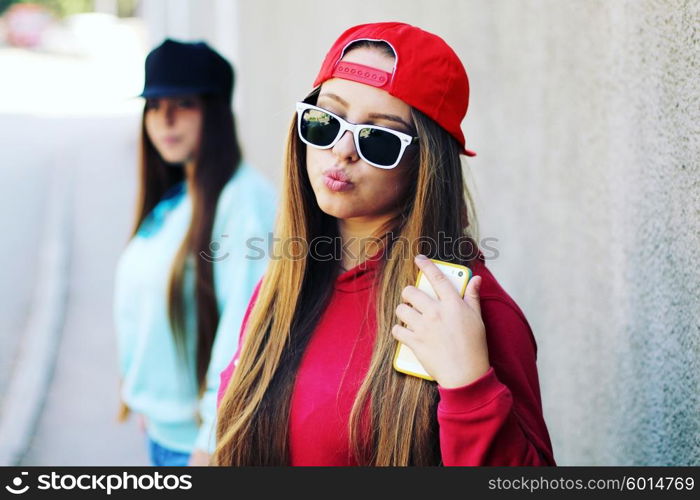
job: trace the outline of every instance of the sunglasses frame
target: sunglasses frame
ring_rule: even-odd
[[[388,128],[370,124],[356,124],[349,122],[341,117],[323,108],[304,102],[296,102],[297,118],[297,130],[299,138],[306,144],[317,149],[329,149],[335,146],[346,131],[351,131],[353,135],[355,148],[360,158],[367,163],[377,168],[386,169],[393,169],[399,164],[407,147],[417,142],[419,138],[411,135]],[[401,148],[395,162],[390,165],[379,165],[367,159],[362,152],[359,144],[360,138],[360,131],[363,129],[375,129],[389,133],[397,137],[400,141]],[[327,114],[336,119],[340,124],[340,128],[336,137],[327,146],[319,146],[308,141],[304,138],[301,132],[302,120],[303,113],[309,109],[319,111]]]

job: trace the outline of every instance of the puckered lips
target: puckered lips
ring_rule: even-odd
[[[324,183],[331,191],[338,192],[346,191],[351,189],[355,186],[351,181],[349,176],[341,169],[337,168],[326,168],[323,173]]]

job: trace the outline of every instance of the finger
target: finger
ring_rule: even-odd
[[[430,260],[425,256],[420,254],[416,256],[415,261],[417,265],[426,276],[428,280],[439,299],[443,300],[456,298],[461,299],[459,294],[446,275]]]
[[[396,313],[397,317],[405,323],[409,328],[414,329],[418,324],[422,317],[422,315],[408,304],[403,303],[398,305],[396,309]]]
[[[395,339],[411,348],[414,341],[414,332],[407,328],[397,324],[392,326],[391,333]]]
[[[482,281],[481,276],[473,276],[470,280],[465,291],[464,300],[467,304],[475,310],[480,313],[481,312],[480,303],[480,289]]]
[[[413,286],[406,286],[402,291],[401,297],[409,304],[422,314],[424,314],[429,309],[436,306],[436,301],[425,292]]]

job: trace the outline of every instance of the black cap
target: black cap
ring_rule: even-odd
[[[216,94],[231,100],[234,82],[234,73],[231,64],[217,52],[210,47],[204,42],[182,42],[166,38],[163,43],[151,51],[148,55],[145,62],[145,85],[141,97],[163,97],[192,94]]]

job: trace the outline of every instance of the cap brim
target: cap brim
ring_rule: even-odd
[[[198,87],[165,86],[152,86],[143,90],[139,97],[147,98],[166,97],[171,97],[189,95],[199,95],[211,92],[211,90]]]

